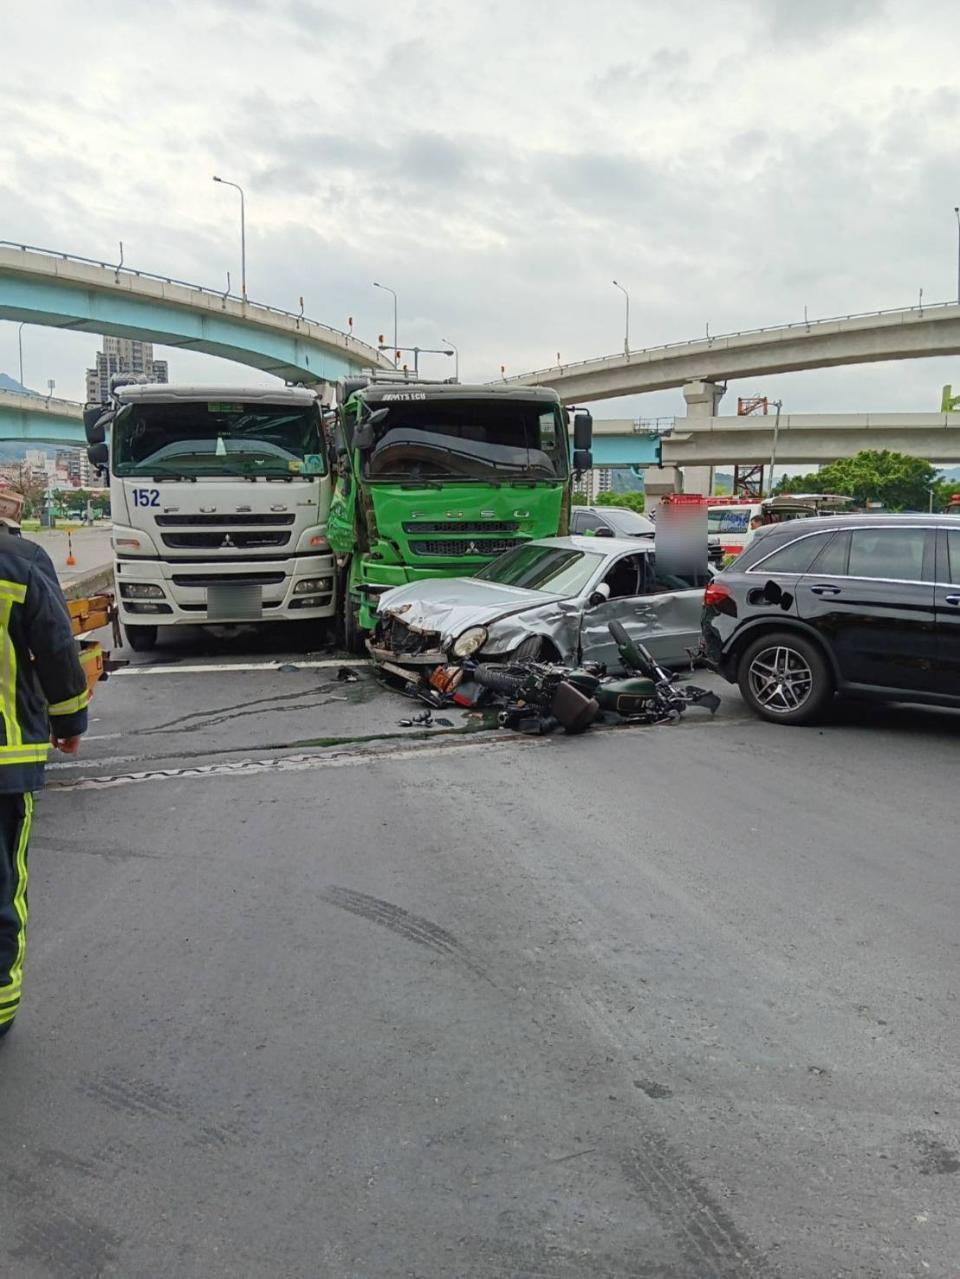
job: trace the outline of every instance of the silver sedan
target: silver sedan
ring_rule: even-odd
[[[531,659],[565,662],[599,661],[615,669],[619,657],[608,630],[609,621],[620,620],[632,638],[645,644],[663,665],[682,665],[699,642],[703,584],[657,572],[653,540],[570,536],[536,540],[511,549],[471,578],[427,579],[384,592],[378,603],[378,627],[368,646],[373,658],[386,667],[422,667],[470,657],[496,661]]]

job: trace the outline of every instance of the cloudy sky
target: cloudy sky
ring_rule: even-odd
[[[239,285],[237,194],[210,181],[215,172],[245,184],[248,204],[248,293],[255,299],[296,310],[302,294],[308,314],[371,340],[392,328],[391,298],[371,287],[376,278],[398,290],[403,344],[459,343],[464,376],[476,379],[616,351],[623,343],[623,299],[612,278],[631,289],[631,344],[640,346],[796,319],[849,313],[957,295],[957,272],[960,4],[928,0],[472,0],[471,4],[414,0],[365,5],[299,0],[0,0],[0,237],[114,261],[122,238],[128,264],[199,283]],[[941,382],[960,382],[960,358],[789,375],[731,386],[723,411],[734,411],[736,393],[780,395],[789,411],[936,409]],[[78,399],[96,340],[32,327],[24,332],[25,381]],[[259,376],[203,357],[163,351],[175,380],[247,380]],[[605,405],[604,415],[682,411],[679,391]],[[0,370],[17,374],[16,325],[0,322]]]

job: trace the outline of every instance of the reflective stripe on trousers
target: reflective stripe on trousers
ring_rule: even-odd
[[[27,888],[27,854],[32,822],[33,794],[0,794],[0,1028],[12,1021],[19,1007],[26,942],[26,930],[28,911]]]

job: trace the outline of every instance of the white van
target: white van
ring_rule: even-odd
[[[708,535],[718,535],[726,559],[738,555],[748,545],[757,529],[764,526],[789,520],[827,514],[839,514],[852,509],[852,498],[827,494],[778,495],[760,500],[717,497],[708,498],[707,521]]]

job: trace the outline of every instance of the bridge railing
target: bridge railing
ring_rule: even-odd
[[[21,251],[25,254],[37,254],[68,262],[97,267],[114,273],[117,280],[121,275],[155,281],[188,289],[208,297],[235,301],[248,308],[293,320],[299,325],[307,325],[336,335],[355,347],[365,349],[380,358],[375,348],[346,332],[297,312],[290,311],[264,303],[252,301],[230,291],[226,291],[127,266],[122,261],[118,264],[17,242],[0,240],[0,247]]]
[[[709,334],[709,328],[703,338],[682,340],[629,350],[629,357],[619,352],[575,362],[557,364],[501,379],[506,382],[560,372],[565,373],[611,362],[624,362],[629,358],[700,345],[710,348],[714,343],[736,338],[800,330],[811,331],[818,326],[885,316],[915,314],[922,315],[926,312],[960,308],[960,302],[952,301],[873,310],[811,320],[806,318],[788,323],[739,330],[718,334]]]

